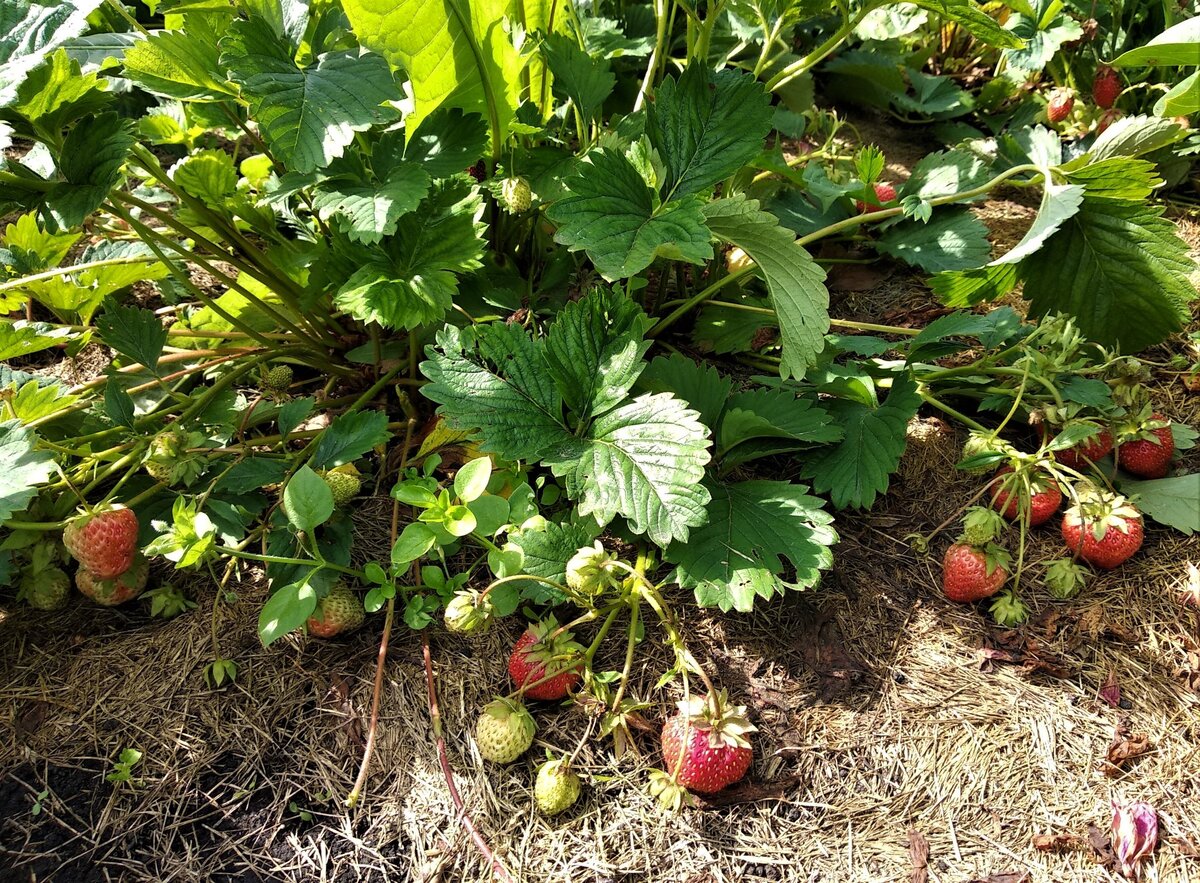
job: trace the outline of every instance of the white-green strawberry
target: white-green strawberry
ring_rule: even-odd
[[[341,508],[355,498],[360,491],[362,483],[360,478],[356,475],[351,473],[335,471],[326,472],[322,477],[332,494],[335,506]]]
[[[361,626],[365,618],[363,603],[344,583],[339,582],[334,585],[324,597],[319,600],[313,614],[307,621],[308,634],[322,638],[329,638],[356,630]]]
[[[501,187],[501,195],[506,208],[513,214],[521,214],[530,208],[532,200],[532,192],[529,184],[523,177],[513,176],[503,180]]]
[[[565,759],[545,761],[538,769],[535,780],[534,791],[535,801],[540,811],[547,815],[555,815],[569,809],[580,797],[582,786],[579,776],[570,769]]]
[[[70,589],[70,577],[59,567],[48,567],[35,573],[27,573],[20,583],[20,595],[30,606],[40,610],[56,610],[65,605]]]
[[[497,763],[506,764],[514,761],[527,751],[532,744],[536,728],[535,722],[522,703],[513,700],[501,698],[492,701],[485,706],[476,724],[475,737],[481,755],[487,760]]]

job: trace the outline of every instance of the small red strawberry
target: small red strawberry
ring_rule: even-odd
[[[78,516],[68,523],[63,534],[63,542],[70,554],[87,570],[99,580],[111,579],[130,570],[137,550],[138,522],[135,512],[121,505],[109,508]]]
[[[896,199],[897,195],[895,188],[891,183],[883,182],[876,182],[873,187],[876,200],[880,205],[885,206]],[[879,207],[870,205],[864,201],[860,200],[856,200],[856,207],[859,214],[875,210]]]
[[[1144,527],[1141,513],[1122,496],[1093,489],[1080,490],[1078,503],[1065,512],[1061,527],[1062,535],[1069,551],[1088,563],[1104,569],[1113,569],[1129,559],[1141,547],[1144,537]]]
[[[1097,69],[1093,83],[1092,92],[1093,100],[1098,107],[1106,110],[1112,108],[1122,91],[1122,86],[1120,76],[1116,70],[1107,66],[1102,66]]]
[[[746,736],[757,729],[745,718],[746,707],[729,705],[725,691],[706,698],[695,697],[679,703],[679,711],[665,722],[661,736],[662,753],[665,768],[679,786],[705,794],[715,793],[743,778],[751,764],[754,753]]]
[[[1072,90],[1060,88],[1050,92],[1047,107],[1047,117],[1050,123],[1060,123],[1069,116],[1074,106],[1075,99]]]
[[[83,567],[76,572],[76,586],[82,594],[103,606],[109,607],[119,605],[138,597],[146,586],[149,569],[148,561],[142,555],[137,555],[134,562],[128,570],[112,578],[103,579]]]
[[[1007,466],[998,471],[992,487],[992,506],[1007,519],[1016,520],[1021,513],[1022,503],[1027,500],[1030,527],[1037,526],[1046,522],[1057,512],[1062,501],[1062,494],[1057,484],[1050,478],[1040,473],[1020,475],[1015,475],[1011,466]]]
[[[942,585],[944,595],[950,600],[962,603],[972,603],[991,596],[1001,588],[1009,577],[1010,556],[1004,549],[993,544],[980,547],[958,542],[949,547],[944,557]]]
[[[552,616],[528,627],[515,644],[508,663],[509,674],[515,686],[523,691],[525,698],[540,700],[560,700],[580,681],[582,646],[575,641],[571,632],[567,631],[557,634],[560,626]]]
[[[1162,414],[1154,413],[1149,421],[1141,421],[1120,436],[1121,442],[1117,450],[1118,462],[1123,469],[1136,475],[1147,478],[1161,478],[1167,475],[1174,450],[1174,441],[1170,423]]]
[[[1080,470],[1085,469],[1090,462],[1095,462],[1112,452],[1114,445],[1113,433],[1107,428],[1100,428],[1098,433],[1070,448],[1054,452],[1055,461],[1071,469]]]
[[[329,638],[356,630],[362,625],[365,615],[362,601],[343,583],[339,582],[334,585],[324,597],[319,600],[313,613],[307,621],[308,634],[321,638]]]

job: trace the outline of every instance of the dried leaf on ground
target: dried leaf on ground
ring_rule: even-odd
[[[820,680],[820,697],[822,701],[828,701],[846,692],[858,681],[867,670],[863,663],[849,654],[846,650],[842,633],[836,620],[813,611],[801,620],[801,626],[793,635],[793,646],[801,651],[806,665]]]
[[[802,784],[802,776],[788,776],[788,777],[767,782],[744,782],[717,793],[697,800],[699,806],[703,809],[713,809],[754,802],[766,799],[777,799],[787,796]]]
[[[1112,742],[1106,752],[1105,765],[1105,773],[1110,776],[1115,776],[1123,772],[1126,764],[1149,751],[1152,746],[1148,735],[1131,732],[1126,721],[1122,721],[1117,724]]]
[[[1094,860],[1099,864],[1108,867],[1116,863],[1116,856],[1112,849],[1109,834],[1093,824],[1088,826],[1088,845],[1092,848]]]
[[[1065,661],[1042,648],[1041,642],[1017,630],[1002,630],[985,636],[983,646],[977,651],[981,661],[980,668],[987,673],[995,669],[993,663],[1002,663],[1020,666],[1030,673],[1043,672],[1055,678],[1066,678],[1071,675]]]
[[[1121,703],[1121,691],[1115,670],[1110,670],[1107,680],[1098,693],[1099,697],[1111,707],[1119,707]]]
[[[908,833],[909,843],[909,854],[912,865],[912,870],[910,878],[911,883],[925,883],[928,879],[928,867],[929,849],[928,842],[922,834],[914,829],[910,829]]]
[[[1011,871],[991,874],[985,878],[974,878],[968,883],[1030,883],[1032,877],[1030,873],[1026,871]]]
[[[1076,849],[1080,844],[1080,840],[1076,835],[1068,833],[1057,833],[1053,834],[1038,834],[1033,837],[1032,844],[1035,849],[1045,852],[1055,852]]]

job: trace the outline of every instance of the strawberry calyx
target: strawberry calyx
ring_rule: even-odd
[[[1077,522],[1087,527],[1097,542],[1102,541],[1110,529],[1115,529],[1126,535],[1131,532],[1133,522],[1141,520],[1141,514],[1126,497],[1102,490],[1093,486],[1079,490],[1077,502],[1066,511],[1066,519]]]
[[[967,509],[963,519],[963,530],[962,535],[963,541],[972,546],[985,546],[996,538],[1005,529],[1005,522],[999,513],[992,509],[976,506]]]
[[[726,690],[723,689],[706,697],[692,696],[677,703],[679,711],[688,721],[689,727],[706,734],[710,746],[714,748],[724,747],[751,748],[747,735],[758,730],[748,719],[746,707],[730,704]]]
[[[584,653],[584,647],[574,639],[574,635],[570,630],[560,631],[560,625],[553,615],[528,626],[527,631],[533,634],[535,641],[523,650],[523,654],[526,658],[541,665],[548,677],[576,667],[579,657]]]

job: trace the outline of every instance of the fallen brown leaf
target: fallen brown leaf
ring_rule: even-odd
[[[766,782],[747,781],[702,798],[697,797],[697,805],[702,809],[713,809],[755,802],[764,799],[775,799],[783,797],[795,790],[803,782],[803,777],[795,775]]]
[[[1032,844],[1036,850],[1047,852],[1054,852],[1078,848],[1080,840],[1076,835],[1068,833],[1057,833],[1055,834],[1040,834],[1033,837]]]
[[[910,829],[908,833],[909,843],[909,855],[913,867],[910,877],[910,883],[925,883],[928,879],[928,868],[929,848],[928,843],[922,834],[915,829]]]
[[[1148,752],[1152,746],[1148,736],[1140,733],[1136,734],[1131,732],[1126,722],[1122,720],[1116,726],[1112,742],[1107,750],[1105,760],[1106,764],[1105,771],[1108,776],[1115,776],[1124,771],[1125,764]]]
[[[1094,825],[1088,825],[1088,844],[1092,849],[1095,861],[1099,864],[1108,867],[1114,866],[1116,857],[1111,846],[1110,835]]]
[[[991,874],[985,878],[974,878],[968,883],[1028,883],[1033,879],[1028,871],[1011,871]]]

